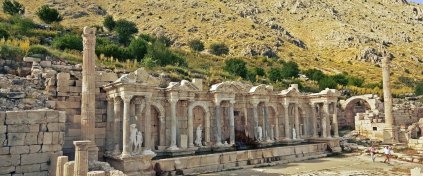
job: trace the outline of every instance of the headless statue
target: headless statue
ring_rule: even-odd
[[[196,132],[196,136],[195,145],[198,146],[202,146],[202,129],[201,124],[197,127]]]
[[[130,145],[133,153],[135,151],[137,144],[136,138],[137,132],[138,131],[136,127],[136,124],[131,124],[130,127]]]
[[[136,144],[135,149],[136,153],[139,153],[141,151],[141,147],[143,142],[143,138],[142,133],[141,131],[137,131],[136,140]]]
[[[257,134],[257,139],[258,141],[262,141],[263,133],[262,127],[260,126],[257,127],[257,132],[258,136]]]
[[[294,127],[292,130],[293,139],[295,140],[297,137],[296,131]]]

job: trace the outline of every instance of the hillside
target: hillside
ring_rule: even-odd
[[[84,1],[44,0],[35,1],[29,0],[18,0],[26,6],[26,15],[35,19],[34,13],[38,7],[44,4],[48,4],[58,9],[64,16],[63,25],[70,27],[81,27],[87,25],[101,25],[104,16],[108,14],[117,19],[126,19],[135,22],[142,33],[168,36],[175,40],[173,47],[180,48],[188,50],[187,41],[194,39],[201,39],[207,45],[214,42],[223,42],[230,46],[230,56],[259,56],[278,57],[284,60],[293,60],[299,64],[302,69],[316,68],[330,74],[345,72],[352,75],[363,77],[369,83],[377,83],[381,81],[379,64],[380,60],[378,48],[381,43],[385,44],[393,55],[392,68],[394,81],[398,82],[397,88],[402,87],[401,78],[409,78],[415,81],[423,79],[423,6],[401,0],[385,0],[381,1],[365,0],[348,0],[344,1],[332,0],[247,0],[222,0],[218,1],[198,0],[184,0],[180,1],[166,0],[140,0],[136,1],[126,0],[119,1],[101,0]]]

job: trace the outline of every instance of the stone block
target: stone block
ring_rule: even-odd
[[[63,132],[59,132],[59,136],[58,143],[59,144],[63,145],[64,143],[65,133]]]
[[[63,123],[48,123],[47,126],[48,131],[51,132],[60,132],[65,130],[65,124]]]
[[[40,124],[31,124],[33,125],[29,125],[29,132],[34,133],[34,132],[37,133],[40,131]]]
[[[53,132],[52,137],[52,144],[59,144],[59,138],[60,132]]]
[[[5,120],[6,113],[4,112],[0,112],[0,125],[4,124]]]
[[[8,140],[8,146],[15,146],[24,145],[26,133],[9,133],[7,134]]]
[[[22,124],[29,124],[29,122],[27,116],[27,112],[13,111],[7,111],[6,114],[6,119],[5,121],[7,125]]]
[[[0,147],[0,155],[7,155],[11,152],[9,152],[10,150],[9,149],[11,148],[7,147]]]
[[[39,132],[41,133],[38,133],[37,141],[39,141],[36,143],[40,144],[43,144],[44,136],[44,132]]]
[[[184,149],[186,149],[188,146],[188,139],[187,135],[180,135],[180,147]]]
[[[52,144],[53,142],[53,132],[44,132],[44,135],[42,144],[46,145],[47,144]]]
[[[30,154],[25,154],[21,155],[21,164],[24,165],[35,164],[40,163],[44,163],[49,161],[50,159],[50,153],[32,153]]]
[[[8,132],[13,133],[26,133],[30,131],[29,129],[29,125],[25,124],[20,124],[16,125],[8,125],[9,129]]]
[[[47,132],[48,131],[47,124],[40,124],[40,130],[38,131],[43,132]]]
[[[39,172],[40,170],[40,164],[32,164],[30,165],[22,165],[16,166],[16,173],[25,173],[23,174],[27,173],[34,172]]]
[[[48,171],[41,171],[39,172],[35,172],[25,173],[24,176],[44,176],[48,175]]]
[[[71,86],[73,87],[69,87],[69,92],[74,93],[81,93],[82,92],[82,88],[80,87],[75,87]]]
[[[13,166],[19,165],[21,161],[20,159],[20,155],[0,155],[0,167]]]
[[[42,145],[41,153],[42,152],[52,152],[61,151],[62,147],[62,146],[58,144],[53,144],[55,145]]]
[[[72,101],[74,102],[70,101],[57,101],[56,104],[56,108],[61,109],[76,109],[81,108],[81,104],[80,102]]]
[[[0,174],[2,174],[2,176],[3,176],[3,174],[7,174],[7,176],[10,176],[11,173],[15,172],[15,167],[14,166],[5,166],[5,167],[1,166],[1,164],[0,164]],[[4,176],[6,176],[6,175],[4,175]],[[0,161],[1,162],[1,161]]]
[[[13,146],[15,147],[10,147],[10,154],[28,154],[29,152],[29,146]]]
[[[55,123],[59,122],[59,112],[57,111],[47,111],[46,113],[46,117],[47,123]]]
[[[5,125],[1,125],[4,123],[1,123],[0,126],[0,133],[6,133],[7,131],[7,126]]]
[[[49,171],[50,165],[49,164],[51,163],[41,163],[40,166],[40,170],[43,171]]]
[[[65,123],[66,121],[66,112],[64,111],[59,111],[59,122],[61,123]]]
[[[37,153],[41,152],[42,145],[30,145],[29,148],[29,153]]]

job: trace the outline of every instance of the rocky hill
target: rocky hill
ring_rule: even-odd
[[[63,25],[74,27],[81,27],[87,25],[101,25],[105,15],[112,15],[116,19],[126,19],[136,22],[141,32],[150,34],[165,35],[175,40],[173,47],[188,49],[187,42],[193,39],[200,39],[207,44],[215,42],[223,42],[230,46],[230,56],[259,56],[276,57],[286,60],[295,60],[303,68],[316,68],[329,73],[335,73],[346,72],[353,75],[365,77],[366,82],[380,82],[380,45],[385,45],[392,54],[393,58],[392,67],[393,77],[397,82],[401,82],[401,78],[409,78],[416,81],[423,79],[423,6],[403,0],[383,0],[379,1],[367,0],[231,0],[210,1],[206,0],[120,0],[116,1],[106,0],[93,0],[89,1],[75,0],[41,0],[37,1],[29,0],[18,0],[26,6],[27,16],[33,16],[37,8],[44,4],[48,4],[58,9],[64,16]]]

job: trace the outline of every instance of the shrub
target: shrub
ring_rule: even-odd
[[[259,76],[265,76],[265,70],[263,68],[259,67],[255,67],[254,69],[256,74]]]
[[[333,78],[329,77],[326,77],[322,79],[319,82],[319,89],[321,90],[325,90],[323,89],[328,88],[332,89],[336,88],[337,84],[335,80]]]
[[[325,77],[327,76],[321,71],[316,69],[309,69],[305,71],[304,74],[310,79],[315,81],[319,81]]]
[[[409,87],[413,87],[417,84],[416,83],[412,78],[404,76],[400,76],[399,78],[398,76],[398,80],[401,81],[399,82]]]
[[[333,76],[331,76],[334,81],[339,85],[346,86],[348,83],[349,82],[347,77],[343,74],[337,74]]]
[[[194,51],[200,52],[204,50],[204,43],[200,40],[197,39],[189,41],[188,45],[189,45],[190,48]]]
[[[163,36],[160,36],[155,40],[158,41],[164,44],[166,47],[170,47],[173,43],[173,41],[169,38],[165,36],[161,35]]]
[[[185,66],[187,65],[185,58],[179,55],[173,53],[162,43],[157,41],[152,44],[153,45],[148,45],[147,50],[147,55],[144,57],[150,58],[150,62],[154,63],[155,65],[164,66],[168,65]]]
[[[52,46],[55,48],[63,50],[67,49],[70,50],[77,50],[81,51],[83,50],[82,37],[75,34],[65,34],[65,35],[54,38],[54,39],[52,42]]]
[[[0,58],[5,60],[8,59],[12,59],[17,61],[21,60],[24,55],[24,51],[19,47],[8,45],[0,45]]]
[[[28,56],[37,55],[41,55],[45,56],[49,55],[49,51],[44,47],[39,45],[33,45],[31,46],[30,46],[29,50],[28,50],[26,55]]]
[[[156,39],[154,38],[156,37],[146,34],[140,34],[138,38],[141,39],[145,40],[145,41],[153,43]]]
[[[129,52],[130,52],[133,57],[139,60],[141,60],[147,52],[147,42],[142,39],[133,39],[128,47]]]
[[[23,14],[25,13],[25,9],[23,5],[18,2],[14,0],[4,0],[3,3],[3,11],[4,13],[12,15]]]
[[[286,62],[283,66],[281,71],[280,72],[280,76],[283,78],[290,78],[294,77],[294,78],[298,77],[298,75],[300,72],[299,68],[296,62],[292,61],[288,61],[290,62]]]
[[[125,20],[121,19],[121,20],[116,21],[115,28],[114,26],[114,31],[118,34],[119,42],[120,43],[126,46],[128,45],[133,34],[137,33],[138,31],[138,27],[137,29],[136,24],[130,21]]]
[[[37,16],[44,22],[48,24],[55,22],[59,22],[63,20],[62,16],[59,14],[58,10],[51,8],[47,5],[44,5],[40,7],[36,13]]]
[[[12,26],[13,30],[23,35],[28,35],[28,31],[29,33],[30,29],[32,29],[36,27],[36,25],[31,19],[22,17],[20,16],[12,16],[14,17],[10,18],[10,23],[14,25]]]
[[[355,77],[351,76],[349,76],[348,79],[348,85],[352,85],[357,87],[361,87],[363,85],[364,81],[362,78]]]
[[[2,29],[0,29],[0,39],[4,39],[7,40],[8,39],[10,35],[9,34],[6,30]]]
[[[282,80],[280,69],[275,68],[271,68],[268,73],[268,78],[273,82],[279,81]]]
[[[247,76],[247,71],[246,62],[241,59],[232,58],[230,59],[225,60],[225,65],[224,70],[233,75],[239,76],[243,78],[246,78]]]
[[[210,48],[210,53],[215,55],[220,56],[225,55],[229,53],[229,48],[223,43],[213,43],[212,45],[211,43],[209,50]]]
[[[415,88],[415,94],[418,96],[423,95],[423,82],[421,82],[417,84]]]
[[[124,61],[129,58],[132,58],[132,56],[129,51],[128,49],[119,46],[119,45],[112,43],[108,43],[110,44],[101,45],[97,45],[96,50],[96,54],[98,55],[102,54],[107,57],[111,57],[116,58],[121,61]]]
[[[116,24],[116,23],[111,15],[108,15],[104,18],[103,25],[105,27],[110,31],[112,31],[114,28]]]

